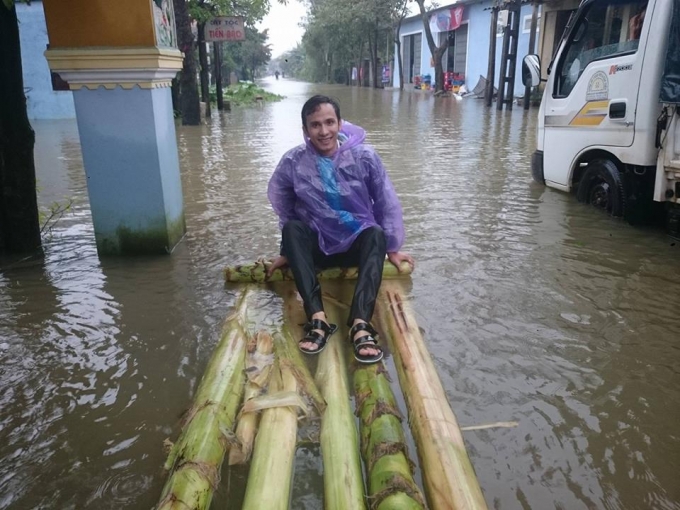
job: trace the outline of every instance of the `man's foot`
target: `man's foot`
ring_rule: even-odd
[[[322,312],[313,315],[311,320],[304,327],[306,334],[304,338],[299,343],[299,347],[302,352],[310,354],[318,354],[325,346],[327,341],[330,337],[337,329],[337,325],[333,324],[329,324],[326,320],[325,314]]]
[[[383,356],[383,352],[377,342],[378,333],[370,324],[362,320],[356,319],[350,331],[350,339],[354,348],[355,359],[362,363],[373,363],[381,360]]]

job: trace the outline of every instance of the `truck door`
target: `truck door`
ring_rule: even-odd
[[[545,105],[545,147],[552,155],[545,165],[545,180],[561,186],[570,186],[571,172],[576,156],[591,145],[627,147],[633,144],[635,133],[635,119],[645,40],[647,35],[644,22],[648,2],[625,0],[592,0],[589,5],[584,2],[562,49],[553,69],[552,89]]]

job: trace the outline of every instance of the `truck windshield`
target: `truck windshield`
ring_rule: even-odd
[[[580,14],[571,33],[557,67],[557,78],[555,82],[554,97],[567,97],[588,65],[594,61],[637,52],[646,12],[648,1],[612,0],[604,0],[594,3]]]

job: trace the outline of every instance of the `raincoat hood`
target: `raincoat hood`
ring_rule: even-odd
[[[381,227],[385,234],[388,253],[398,251],[404,241],[404,232],[401,206],[380,158],[371,145],[363,143],[367,134],[362,128],[345,121],[342,125],[338,137],[340,145],[335,153],[328,157],[320,155],[306,135],[304,143],[288,151],[281,159],[269,182],[268,196],[274,210],[279,217],[280,227],[293,220],[301,221],[318,233],[319,247],[327,255],[346,252],[364,229],[375,226]]]

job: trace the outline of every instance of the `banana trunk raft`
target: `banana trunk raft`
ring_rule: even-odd
[[[288,509],[290,503],[298,429],[305,420],[320,420],[320,442],[324,476],[324,505],[325,509],[418,510],[462,510],[487,508],[455,418],[405,296],[403,281],[411,273],[409,264],[398,269],[386,261],[375,319],[393,356],[369,366],[347,361],[352,358],[344,319],[353,289],[346,282],[324,288],[324,302],[329,321],[341,326],[319,357],[315,376],[309,370],[308,361],[297,349],[305,316],[292,283],[276,286],[284,301],[283,321],[275,331],[250,331],[247,318],[248,302],[260,283],[293,280],[289,270],[277,270],[267,277],[267,261],[259,262],[225,269],[226,283],[238,283],[242,289],[234,310],[225,322],[223,333],[184,421],[177,442],[171,445],[166,465],[167,479],[156,509],[209,509],[213,494],[219,488],[222,463],[226,455],[230,463],[250,466],[242,509]],[[321,280],[354,280],[358,273],[356,268],[333,268],[318,273]],[[415,439],[424,491],[416,484],[415,466],[407,447],[405,425]],[[402,393],[407,407],[409,425],[405,424],[394,393]],[[399,384],[390,380],[388,366],[395,364]]]

